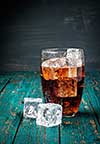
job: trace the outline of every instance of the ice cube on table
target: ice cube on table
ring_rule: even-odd
[[[36,118],[38,109],[38,104],[41,103],[42,103],[42,99],[40,98],[24,98],[24,105],[23,116],[26,118]]]
[[[36,122],[37,125],[39,125],[47,127],[51,127],[56,126],[60,124],[61,124],[62,120],[62,106],[58,104],[51,103],[48,103],[44,104],[39,104],[38,107],[38,112]]]

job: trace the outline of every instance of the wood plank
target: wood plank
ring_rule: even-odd
[[[91,83],[89,87],[89,83],[87,80],[88,85],[87,86],[87,92],[88,94],[87,95],[90,102],[94,110],[94,112],[100,124],[100,72],[91,72],[93,73],[89,73],[89,79],[91,79]]]
[[[14,138],[16,134],[16,132],[22,118],[22,112],[23,106],[22,102],[24,97],[27,96],[28,92],[31,88],[33,84],[34,78],[34,74],[26,73],[19,73],[15,75],[13,79],[11,79],[9,84],[6,87],[1,94],[0,99],[0,130],[1,128],[0,137],[0,143],[5,143],[10,144],[12,143]]]
[[[27,143],[31,144],[35,143],[36,144],[41,144],[45,143],[52,144],[50,143],[58,144],[59,140],[59,127],[48,128],[36,125],[36,120],[31,120],[23,118],[22,122],[18,130],[15,140],[15,144],[19,143],[20,140],[20,144],[27,144]],[[37,73],[36,75],[35,73],[34,83],[33,87],[30,93],[29,94],[30,97],[40,97],[44,99],[43,96],[41,88],[41,83],[39,73]]]
[[[72,144],[83,143],[81,144],[90,143],[95,143],[99,144],[100,140],[100,126],[94,112],[94,109],[93,109],[91,104],[89,100],[87,95],[88,95],[86,88],[84,90],[82,102],[80,106],[79,112],[80,110],[80,112],[76,117],[72,118],[65,118],[63,121],[63,123],[61,127],[61,143],[63,144],[70,143],[68,144]],[[90,93],[89,94],[90,96]]]
[[[100,125],[100,98],[99,100],[95,94],[94,88],[90,87],[92,88],[88,87],[87,90],[88,94],[86,95],[88,96],[87,99],[89,99],[90,102],[96,116],[99,122]]]
[[[95,87],[99,88],[98,87],[98,86],[99,85],[95,86],[94,78],[95,79],[97,80],[100,75],[92,73],[90,76],[89,72],[86,77],[86,86],[84,90],[83,97],[80,107],[79,111],[80,111],[76,117],[72,118],[64,118],[63,121],[62,125],[60,127],[46,128],[41,126],[37,126],[35,120],[32,120],[26,119],[22,117],[23,107],[23,101],[24,97],[42,97],[44,100],[42,93],[39,73],[21,72],[20,73],[16,73],[14,74],[12,79],[10,79],[10,83],[8,83],[3,91],[1,92],[0,97],[0,130],[1,128],[0,137],[0,143],[5,143],[9,144],[12,143],[16,144],[20,142],[20,144],[25,144],[29,143],[29,144],[33,143],[40,144],[52,143],[57,144],[67,144],[65,143],[71,144],[75,144],[79,143],[83,144],[88,143],[94,143],[99,144],[100,142],[100,123],[99,118],[100,114],[99,110],[100,106],[99,103],[100,103],[98,95],[96,95],[95,91]],[[61,134],[61,139],[60,137]]]
[[[48,128],[36,125],[36,121],[34,120],[27,119],[23,118],[22,122],[18,130],[18,132],[16,138],[14,142],[14,144],[18,144],[20,141],[20,144],[29,144],[27,143],[32,144],[51,144],[51,143],[55,144],[59,144],[58,141],[59,143],[59,139],[58,135],[59,137],[58,129],[59,131],[58,127],[56,127]]]
[[[0,94],[2,91],[6,86],[9,82],[9,80],[15,75],[12,73],[0,73]]]
[[[44,139],[45,137],[44,142],[46,144],[52,144],[50,143],[56,144],[60,144],[60,139],[59,126],[54,126],[56,127],[46,128],[45,136]]]
[[[96,96],[99,100],[100,94],[100,72],[91,72],[93,73],[89,73],[89,77],[92,81],[93,86],[95,93]]]
[[[20,126],[16,135],[16,137],[14,141],[16,142],[14,143],[18,143],[20,140],[20,143],[26,143],[24,144],[29,143],[34,143],[32,142],[36,141],[36,136],[38,132],[36,126],[35,120],[31,120],[23,118],[22,122]],[[34,76],[34,81],[32,86],[30,90],[30,93],[29,91],[27,97],[32,97],[36,98],[37,97],[41,97],[40,84],[40,78],[38,74],[36,73]]]
[[[95,87],[100,88],[100,84],[99,86],[100,82],[100,72],[98,70],[97,72],[93,71],[94,72],[90,72],[86,73],[86,79],[88,83],[87,82],[87,86],[92,86],[93,88],[97,88]]]
[[[4,78],[0,78],[0,94],[1,92],[5,87],[9,81],[9,79]]]

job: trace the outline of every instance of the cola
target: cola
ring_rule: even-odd
[[[45,99],[46,102],[55,103],[61,104],[63,108],[63,115],[70,116],[71,116],[78,112],[79,106],[81,101],[84,84],[84,65],[74,66],[69,66],[65,58],[50,58],[42,63],[41,66],[40,71],[41,69],[41,76],[42,88]]]

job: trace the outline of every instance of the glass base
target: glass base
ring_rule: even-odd
[[[63,117],[69,117],[67,118],[74,117],[75,117],[77,113],[72,113],[74,114],[67,114],[69,115],[65,114],[64,113]]]

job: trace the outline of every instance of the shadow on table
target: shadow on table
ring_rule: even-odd
[[[79,112],[73,117],[63,117],[62,121],[62,125],[65,126],[72,125],[79,126],[81,124],[85,124],[87,121],[87,123],[91,120],[92,120],[96,117],[94,113],[90,112],[85,112],[81,111]]]

